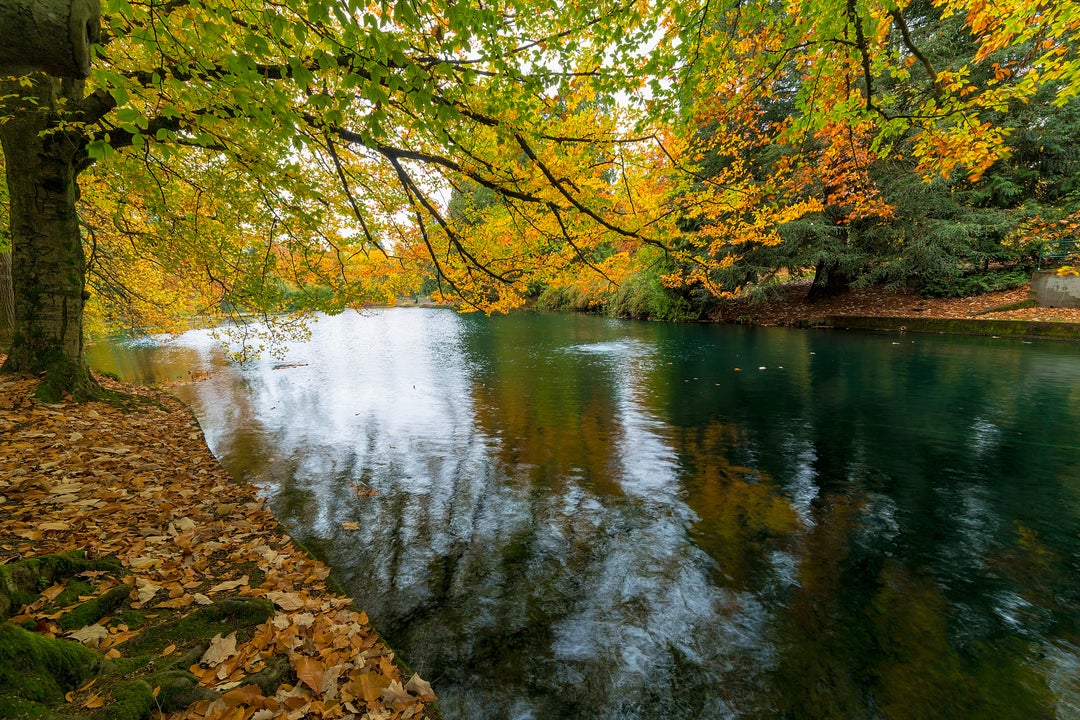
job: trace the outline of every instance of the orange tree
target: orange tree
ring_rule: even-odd
[[[926,282],[1008,254],[1006,246],[1033,213],[1062,214],[1077,168],[1063,153],[1076,139],[1079,13],[1076,4],[1030,1],[1004,4],[957,0],[886,1],[836,0],[786,3],[681,3],[673,12],[669,40],[660,48],[686,59],[669,85],[671,122],[681,133],[681,234],[671,243],[679,252],[678,270],[667,276],[668,285],[705,295],[723,295],[791,266],[816,268],[813,292],[830,293],[856,279]]]

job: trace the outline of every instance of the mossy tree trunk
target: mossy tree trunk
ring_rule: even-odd
[[[0,105],[0,116],[7,116],[0,128],[10,205],[11,270],[15,312],[12,343],[2,371],[45,375],[38,396],[54,400],[66,392],[81,400],[93,396],[96,388],[83,361],[83,309],[85,301],[86,265],[76,207],[78,168],[85,158],[86,136],[78,131],[63,130],[57,121],[64,106],[78,102],[82,94],[82,81],[56,79],[37,72],[23,79],[31,87],[21,86],[14,80],[0,82],[0,94],[17,97],[14,105]],[[36,99],[33,104],[25,100],[28,96]]]
[[[10,251],[0,249],[0,337],[6,336],[14,327],[14,297],[11,282],[11,258]]]
[[[99,0],[0,0],[0,24],[4,29],[4,41],[0,46],[0,74],[13,74],[41,70],[58,76],[86,78],[89,70],[91,58],[91,45],[98,39],[100,20]]]

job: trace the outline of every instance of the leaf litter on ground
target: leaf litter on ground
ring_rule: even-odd
[[[429,704],[437,699],[429,684],[415,675],[407,680],[362,611],[328,585],[329,568],[298,549],[250,487],[234,482],[212,456],[190,409],[166,393],[100,379],[106,388],[148,400],[136,410],[120,409],[106,402],[47,404],[32,400],[35,379],[0,375],[0,564],[81,548],[91,558],[116,557],[123,566],[124,578],[96,577],[105,573],[83,573],[93,593],[82,600],[100,597],[121,583],[132,586],[127,607],[143,612],[151,624],[177,618],[227,597],[262,598],[274,604],[274,615],[245,636],[217,634],[189,669],[204,687],[218,692],[216,699],[198,701],[167,720],[237,720],[438,717]],[[66,633],[56,621],[65,611],[52,605],[65,589],[61,584],[46,589],[35,603],[14,609],[13,621],[35,626],[40,634],[83,642],[110,658],[124,657],[124,642],[139,634],[116,614]],[[278,687],[267,693],[244,679],[284,658],[290,667]],[[111,701],[99,686],[67,693],[73,707],[99,708]],[[160,654],[178,656],[177,644],[170,644]]]

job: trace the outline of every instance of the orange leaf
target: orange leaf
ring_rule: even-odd
[[[382,691],[391,684],[391,680],[382,675],[374,673],[363,673],[357,678],[355,687],[360,691],[360,695],[368,704],[373,704],[377,702]]]
[[[312,689],[317,694],[322,692],[322,688],[325,668],[319,660],[307,657],[301,657],[297,662],[295,670],[298,678]]]
[[[263,697],[262,692],[258,685],[250,684],[231,690],[220,698],[228,708],[243,704],[251,706]]]
[[[99,692],[91,696],[83,703],[82,707],[86,709],[96,709],[102,707],[104,704],[104,699]]]

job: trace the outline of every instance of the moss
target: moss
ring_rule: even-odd
[[[95,720],[142,720],[183,709],[197,701],[216,698],[218,694],[199,686],[197,678],[187,671],[170,670],[140,678],[135,678],[117,683],[111,690],[113,700],[94,715]]]
[[[67,582],[63,591],[52,601],[51,606],[54,608],[62,608],[70,606],[78,602],[79,597],[92,594],[92,586],[84,580],[73,578]]]
[[[61,402],[67,394],[77,402],[85,402],[100,399],[104,391],[91,375],[87,366],[79,360],[75,360],[65,357],[58,350],[54,356],[44,361],[45,372],[41,382],[33,395],[42,402],[53,403]]]
[[[125,603],[134,587],[130,585],[121,585],[111,589],[103,595],[81,604],[71,611],[61,616],[57,621],[60,628],[64,630],[71,630],[84,627],[93,623],[110,614],[116,609]]]
[[[155,705],[163,711],[168,712],[183,709],[196,702],[217,697],[217,693],[200,686],[196,677],[188,671],[183,669],[172,669],[146,676],[143,680],[148,687],[158,689]]]
[[[64,578],[71,577],[87,570],[104,570],[118,572],[123,570],[116,559],[110,558],[95,561],[87,560],[83,551],[72,551],[67,553],[60,553],[25,559],[9,565],[0,566],[0,617],[8,617],[22,605],[32,602],[36,599],[42,590]]]
[[[244,684],[256,684],[265,695],[272,696],[281,683],[292,674],[291,666],[287,657],[281,656],[274,656],[263,669],[249,676],[244,680]]]
[[[180,647],[186,647],[202,640],[206,640],[217,634],[240,633],[258,626],[274,615],[273,606],[269,601],[257,598],[230,598],[197,609],[185,617],[163,623],[150,628],[121,646],[122,651],[131,655],[159,653],[167,645],[174,644]]]
[[[128,657],[120,657],[109,661],[111,669],[111,671],[121,676],[130,676],[139,672],[158,659],[157,656],[148,654],[141,654]]]
[[[48,707],[36,702],[26,700],[18,697],[5,695],[0,692],[0,718],[7,720],[68,720],[65,716],[59,715]]]
[[[3,622],[0,626],[0,694],[17,697],[36,702],[55,704],[63,701],[65,692],[76,687],[86,679],[95,675],[100,667],[102,658],[95,652],[75,642],[45,637],[27,631],[11,623]]]
[[[125,608],[116,613],[114,617],[116,622],[128,626],[128,628],[133,630],[141,628],[147,621],[146,616],[148,611],[139,609]]]
[[[112,690],[113,701],[94,714],[95,719],[106,720],[143,720],[150,716],[150,712],[156,704],[151,687],[141,679],[135,679],[118,683]]]

